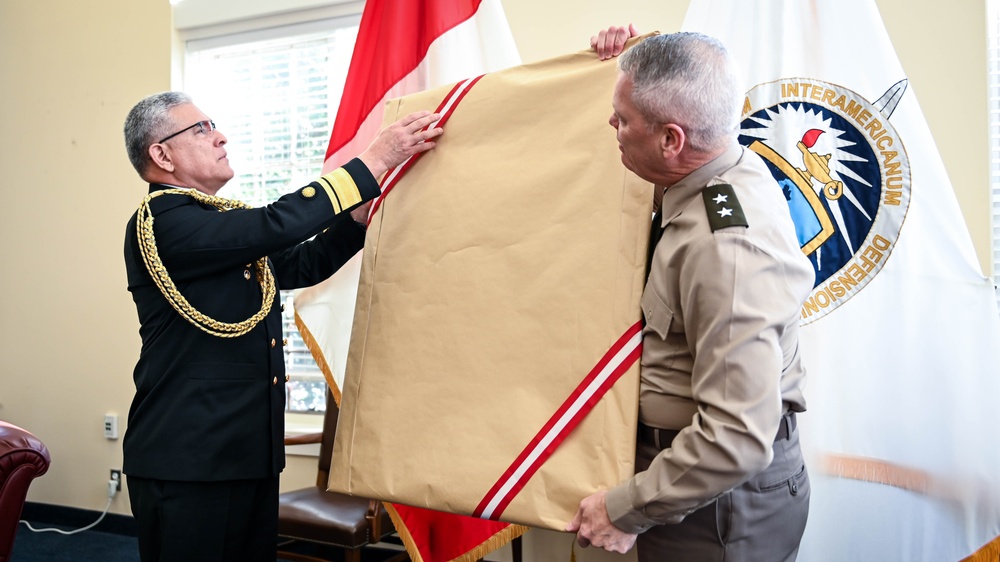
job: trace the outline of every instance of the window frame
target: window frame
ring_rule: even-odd
[[[987,85],[989,132],[989,183],[991,208],[990,221],[990,252],[994,285],[998,305],[1000,305],[1000,0],[987,0]]]
[[[302,10],[251,17],[242,17],[238,11],[228,13],[229,20],[203,25],[194,25],[184,29],[178,28],[175,38],[173,77],[173,89],[186,92],[187,58],[189,50],[203,50],[315,33],[359,24],[364,6],[364,1],[339,1],[328,5]],[[298,413],[285,411],[286,433],[291,434],[313,433],[321,430],[323,421],[322,412]],[[336,106],[330,106],[328,116],[329,125],[331,130],[336,116]],[[293,376],[295,371],[288,363],[286,355],[286,372]],[[291,294],[283,291],[279,298],[283,303]],[[319,454],[309,448],[304,454]],[[285,188],[292,190],[302,186],[290,185]],[[175,15],[181,6],[175,6]]]

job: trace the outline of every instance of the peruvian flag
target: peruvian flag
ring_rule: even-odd
[[[499,0],[424,0],[400,2],[385,0],[368,0],[365,7],[351,64],[325,161],[324,174],[344,164],[366,148],[380,129],[384,101],[520,64],[520,59]]]
[[[322,171],[326,174],[364,151],[380,130],[385,101],[521,64],[500,0],[367,0],[346,82]],[[387,503],[386,505],[413,562],[471,562],[500,547],[527,530],[521,526]],[[296,323],[339,402],[346,362],[361,262],[360,253],[324,283],[295,293]]]

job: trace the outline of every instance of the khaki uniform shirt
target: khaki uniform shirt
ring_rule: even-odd
[[[800,249],[784,195],[759,157],[734,142],[724,153],[666,190],[661,209],[664,232],[652,258],[650,273],[641,301],[646,323],[643,332],[639,418],[646,426],[681,430],[670,447],[660,452],[648,469],[609,491],[606,498],[608,514],[616,527],[637,534],[657,524],[675,523],[766,468],[772,460],[772,446],[783,412],[806,410],[802,390],[805,374],[799,355],[798,326],[801,306],[814,284],[814,269]],[[711,212],[725,218],[742,208],[748,226],[712,226],[708,219]],[[702,193],[707,186],[730,183],[736,196],[704,198]]]

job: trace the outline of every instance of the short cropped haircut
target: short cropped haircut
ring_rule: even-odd
[[[173,124],[169,112],[174,107],[192,102],[191,98],[182,92],[162,92],[147,97],[136,104],[127,115],[124,126],[124,137],[129,160],[141,177],[145,177],[145,172],[151,161],[148,149],[155,141],[171,133],[170,128]]]
[[[743,87],[728,52],[721,42],[704,34],[683,32],[650,37],[624,52],[619,59],[619,69],[633,83],[632,100],[645,119],[654,125],[673,123],[681,126],[685,131],[688,145],[695,151],[705,152],[720,148],[730,142],[739,124]]]

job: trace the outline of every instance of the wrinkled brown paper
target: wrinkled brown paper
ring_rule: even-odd
[[[639,321],[653,189],[622,166],[614,130],[608,124],[617,63],[599,60],[591,50],[485,75],[467,94],[445,125],[437,148],[421,157],[386,197],[368,228],[329,489],[365,497],[468,515],[595,364],[628,328]],[[633,475],[639,379],[637,361],[511,502],[499,519],[562,531],[584,496],[617,484]],[[388,102],[386,124],[416,110],[435,110],[451,86]]]

